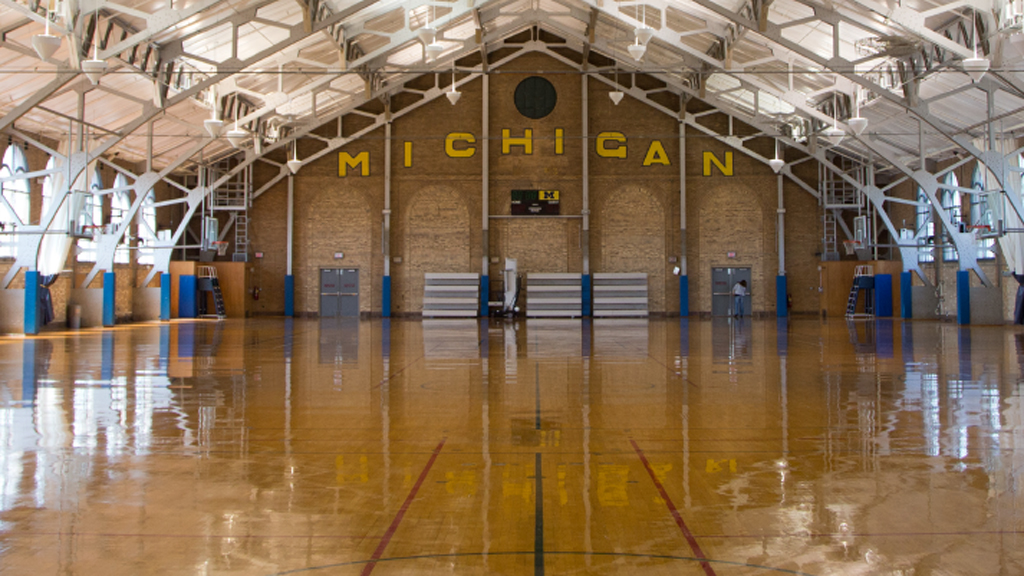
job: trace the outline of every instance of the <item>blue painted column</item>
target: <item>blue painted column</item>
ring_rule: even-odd
[[[912,294],[912,272],[905,272],[900,273],[900,289],[901,317],[904,319],[913,319]]]
[[[285,275],[284,292],[284,315],[287,317],[294,317],[294,275]]]
[[[390,275],[384,275],[382,281],[382,316],[386,318],[391,317],[391,279]]]
[[[969,271],[957,271],[956,276],[957,306],[957,318],[958,324],[971,324],[970,298],[970,275]]]
[[[788,305],[787,296],[788,292],[787,283],[787,277],[784,275],[776,275],[776,297],[777,317],[788,317]]]
[[[162,273],[160,276],[160,289],[161,293],[160,310],[160,321],[166,321],[170,320],[171,314],[171,290],[172,276],[168,273]]]
[[[39,300],[39,295],[40,273],[37,271],[27,271],[25,274],[25,291],[24,314],[23,322],[24,326],[24,333],[28,335],[34,335],[39,333],[40,327]]]
[[[105,272],[103,275],[103,302],[102,319],[104,327],[114,326],[115,322],[116,290],[116,278],[114,272]]]
[[[679,278],[679,302],[680,316],[689,316],[689,296],[688,275],[681,275]]]
[[[874,305],[874,312],[876,317],[891,317],[893,314],[892,289],[892,276],[889,274],[875,274]]]
[[[487,317],[489,314],[489,275],[480,275],[480,282],[479,305],[479,317]]]
[[[593,312],[592,287],[592,276],[588,274],[581,275],[581,312],[583,317],[591,317]]]
[[[183,275],[179,277],[179,318],[196,318],[198,315],[198,297],[196,276],[192,275]]]

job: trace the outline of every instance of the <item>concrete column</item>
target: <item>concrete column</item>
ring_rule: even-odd
[[[391,208],[391,155],[392,125],[390,119],[390,111],[388,111],[389,120],[385,125],[384,174],[384,194],[383,227],[383,248],[384,266],[382,282],[382,317],[391,317],[391,276],[390,272],[391,256],[390,248]]]
[[[25,272],[25,294],[23,323],[24,327],[24,333],[28,335],[34,335],[39,333],[40,327],[39,302],[39,295],[40,273],[34,270]]]
[[[293,263],[293,244],[294,222],[294,176],[289,173],[287,182],[286,229],[286,273],[284,287],[284,313],[286,317],[294,317],[294,286]]]
[[[592,302],[589,242],[590,216],[589,201],[589,86],[587,74],[582,74],[581,79],[581,108],[582,116],[581,120],[582,134],[582,171],[581,175],[582,183],[582,236],[581,240],[582,272],[581,284],[582,294],[582,316],[592,316]]]
[[[686,129],[684,121],[680,119],[678,123],[679,139],[679,172],[680,186],[679,190],[680,204],[680,232],[679,281],[679,302],[680,316],[689,316],[689,292],[687,262],[687,239],[686,216]],[[680,113],[685,115],[685,108]]]
[[[782,174],[777,174],[777,204],[778,274],[776,280],[776,299],[777,317],[788,317],[788,290],[785,266],[785,229],[784,182]]]
[[[481,241],[482,245],[479,315],[484,318],[489,314],[489,296],[489,133],[489,76],[485,73],[482,77],[482,99],[481,103],[482,115],[481,175],[482,235]]]
[[[114,326],[116,317],[115,313],[116,309],[116,276],[114,272],[105,272],[103,275],[103,307],[102,316],[103,326],[107,327]]]

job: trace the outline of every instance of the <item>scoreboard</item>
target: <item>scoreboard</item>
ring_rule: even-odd
[[[511,190],[511,215],[560,215],[559,200],[559,190]]]

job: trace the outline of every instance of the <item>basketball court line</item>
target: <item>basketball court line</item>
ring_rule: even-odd
[[[360,576],[368,576],[373,570],[393,536],[430,470],[435,462],[445,443],[448,438],[444,438],[433,451],[432,455],[413,486],[409,494],[389,527],[381,539],[369,562],[365,565]]]
[[[699,545],[661,483],[658,479],[648,460],[634,439],[630,439],[631,445],[643,464],[669,510],[669,511],[690,547],[694,554],[700,559],[702,568],[707,576],[717,576]]]

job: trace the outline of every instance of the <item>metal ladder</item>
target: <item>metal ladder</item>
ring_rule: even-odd
[[[837,225],[834,214],[831,210],[825,209],[823,216],[823,236],[822,240],[823,244],[823,260],[839,260],[839,255],[837,245]],[[829,257],[834,253],[835,257]]]
[[[246,214],[242,213],[237,215],[235,219],[234,228],[235,235],[234,240],[234,246],[233,261],[239,262],[243,262],[247,261],[248,249],[248,219]]]

